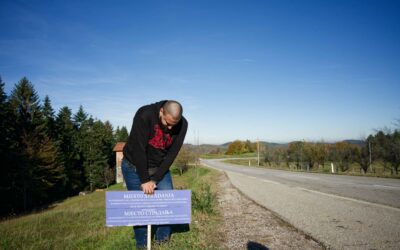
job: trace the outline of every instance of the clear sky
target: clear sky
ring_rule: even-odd
[[[232,1],[131,1],[32,1],[0,0],[0,72],[8,93],[24,75],[33,83],[41,98],[48,94],[56,111],[66,105],[75,113],[81,103],[87,112],[104,121],[109,120],[115,127],[126,125],[129,131],[135,111],[142,105],[165,99],[175,99],[182,102],[189,127],[186,142],[191,143],[198,137],[200,143],[222,143],[237,139],[264,140],[274,142],[286,142],[294,140],[318,140],[333,141],[345,139],[360,139],[380,128],[392,126],[394,120],[400,118],[400,1]]]

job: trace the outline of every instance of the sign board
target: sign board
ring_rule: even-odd
[[[147,195],[142,191],[106,191],[106,226],[110,227],[115,226],[153,225],[170,224],[189,224],[191,219],[191,190],[156,190],[153,195]]]

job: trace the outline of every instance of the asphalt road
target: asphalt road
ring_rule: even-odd
[[[225,163],[218,160],[209,160],[201,159],[203,164],[210,167],[225,171],[233,184],[243,193],[261,205],[276,213],[280,217],[322,243],[329,248],[336,249],[400,249],[400,180],[396,179],[348,176],[283,171],[241,166]]]

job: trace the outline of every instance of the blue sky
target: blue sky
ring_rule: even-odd
[[[198,136],[200,143],[222,143],[237,139],[263,140],[275,142],[360,139],[380,128],[393,126],[393,122],[400,116],[400,1],[154,1],[14,1],[1,0],[0,5],[0,73],[8,92],[24,75],[33,83],[41,98],[48,94],[56,111],[68,105],[75,113],[80,105],[93,116],[104,121],[108,120],[115,126],[131,126],[133,116],[139,106],[165,99],[175,99],[182,102],[189,127],[186,142],[193,143]]]

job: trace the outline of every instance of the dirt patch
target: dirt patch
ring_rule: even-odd
[[[219,208],[223,218],[223,225],[220,229],[225,236],[224,238],[223,247],[227,249],[325,249],[323,246],[276,216],[271,212],[252,201],[243,195],[235,188],[231,184],[227,176],[222,172],[219,177],[219,187],[218,196]]]

